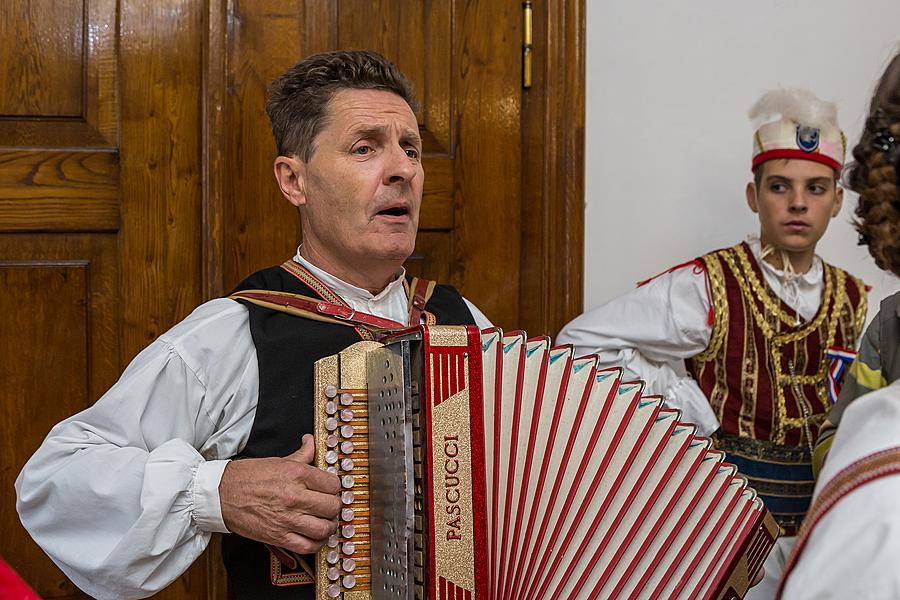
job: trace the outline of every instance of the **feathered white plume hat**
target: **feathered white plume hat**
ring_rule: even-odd
[[[836,104],[822,100],[810,91],[803,89],[778,89],[766,93],[750,108],[749,116],[756,130],[754,135],[752,169],[754,170],[763,162],[777,158],[803,159],[823,163],[839,171],[844,163],[846,148],[846,139],[837,122]]]

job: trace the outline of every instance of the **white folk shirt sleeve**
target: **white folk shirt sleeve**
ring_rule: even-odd
[[[900,474],[890,474],[868,482],[841,498],[816,524],[797,563],[785,582],[782,598],[792,600],[809,598],[878,600],[888,598],[900,598],[900,570],[897,566],[897,559],[900,554],[900,513],[897,509],[897,499],[900,495]],[[814,502],[826,484],[845,468],[862,458],[898,446],[900,438],[900,380],[886,387],[864,395],[850,405],[842,418],[827,460],[817,482]]]
[[[112,388],[92,407],[56,425],[16,480],[19,516],[29,532],[73,582],[95,598],[143,598],[165,587],[185,571],[204,550],[213,531],[226,531],[219,506],[218,485],[226,463],[246,444],[255,413],[258,390],[258,369],[246,308],[228,299],[209,301],[139,354]]]
[[[699,435],[708,435],[719,428],[719,424],[706,398],[695,381],[684,372],[682,361],[701,352],[709,345],[711,327],[708,321],[710,304],[706,272],[689,265],[657,277],[648,283],[585,313],[568,324],[558,335],[557,344],[573,344],[577,355],[598,354],[601,367],[622,366],[626,377],[643,379],[648,393],[662,395],[668,405],[681,411],[683,420],[697,424]]]

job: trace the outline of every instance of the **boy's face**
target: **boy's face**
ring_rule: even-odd
[[[761,226],[760,237],[763,245],[772,244],[790,253],[811,254],[820,238],[825,234],[829,221],[840,212],[844,190],[836,185],[836,172],[828,166],[817,162],[799,159],[774,159],[764,163],[758,167],[764,170],[758,190],[754,182],[748,183],[746,191],[748,205],[759,217]]]

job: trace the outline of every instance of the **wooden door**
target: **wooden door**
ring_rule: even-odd
[[[410,272],[453,283],[501,326],[551,334],[580,309],[583,94],[583,0],[535,2],[534,88],[522,90],[522,2],[501,0],[32,0],[5,3],[0,15],[0,377],[0,465],[0,552],[44,598],[84,598],[32,542],[16,517],[12,482],[52,424],[96,401],[136,353],[205,299],[220,295],[253,270],[281,262],[292,253],[301,236],[295,211],[281,196],[272,177],[273,144],[264,111],[265,87],[272,78],[307,54],[337,48],[368,48],[391,57],[414,82],[422,108],[418,115],[424,141],[425,198],[416,252],[407,265]],[[215,540],[206,557],[157,597],[171,599],[226,597]]]

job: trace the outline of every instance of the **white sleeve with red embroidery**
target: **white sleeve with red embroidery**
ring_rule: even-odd
[[[681,411],[683,420],[697,425],[699,435],[709,435],[720,426],[706,398],[694,379],[686,374],[683,364],[684,359],[697,355],[708,347],[712,330],[709,319],[711,298],[708,293],[708,282],[706,272],[690,264],[656,277],[647,283],[581,315],[564,327],[555,343],[573,345],[577,355],[598,354],[601,367],[622,366],[626,376],[646,381],[647,393],[665,396],[666,404]]]
[[[183,573],[206,548],[212,531],[225,531],[219,506],[218,485],[228,458],[237,454],[247,441],[255,414],[258,392],[258,367],[245,307],[225,298],[207,302],[137,355],[118,381],[95,405],[55,426],[19,475],[16,484],[19,517],[33,538],[77,586],[97,599],[143,598],[163,588]]]

